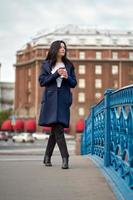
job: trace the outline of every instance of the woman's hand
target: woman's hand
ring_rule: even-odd
[[[61,68],[57,70],[60,76],[62,76],[62,77],[67,79],[68,78],[68,74],[66,69],[62,68]]]

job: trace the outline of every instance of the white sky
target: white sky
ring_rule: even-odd
[[[114,29],[129,30],[133,29],[133,0],[5,0],[3,1],[1,0],[0,5],[0,62],[2,66],[0,78],[1,81],[6,81],[15,82],[15,70],[13,66],[15,62],[15,57],[16,51],[20,49],[23,45],[32,39],[37,33],[46,28],[58,25],[73,24],[80,24],[87,25],[91,27],[103,28]]]

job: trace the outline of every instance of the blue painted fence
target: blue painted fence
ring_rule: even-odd
[[[81,137],[81,154],[84,155],[90,154],[95,155],[101,160],[103,160],[105,167],[110,167],[115,170],[118,174],[128,185],[131,190],[133,190],[133,85],[129,85],[129,86],[116,90],[107,89],[105,92],[104,97],[98,104],[92,107],[90,113],[88,117],[85,121],[85,127],[84,132]]]

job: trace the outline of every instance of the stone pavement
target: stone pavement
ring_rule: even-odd
[[[22,159],[21,161],[21,156],[19,156],[14,160],[0,160],[0,200],[114,200],[116,199],[110,187],[103,176],[100,171],[92,162],[88,157],[78,156],[74,155],[70,155],[70,169],[66,170],[61,169],[61,159],[60,155],[53,155],[52,160],[53,167],[45,167],[42,163],[42,156],[37,159]]]

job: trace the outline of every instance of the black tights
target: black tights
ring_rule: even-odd
[[[66,141],[64,135],[64,128],[62,124],[58,123],[57,123],[53,125],[52,128],[50,136],[48,140],[48,141],[46,149],[45,156],[47,156],[51,157],[56,143],[56,141],[59,148],[62,158],[65,157],[67,157],[68,159],[69,155],[67,148]]]

